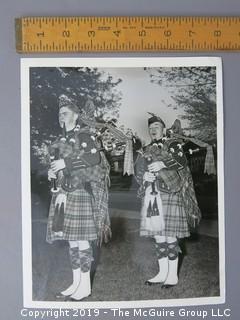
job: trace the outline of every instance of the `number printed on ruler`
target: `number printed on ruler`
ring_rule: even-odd
[[[169,51],[173,50],[182,51],[240,50],[240,17],[28,17],[16,19],[16,43],[17,51],[21,53],[48,52],[101,52],[114,51],[118,52],[141,51]]]

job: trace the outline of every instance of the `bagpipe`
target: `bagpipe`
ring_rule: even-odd
[[[90,130],[96,131],[96,135],[97,139],[101,141],[102,145],[101,151],[111,152],[118,149],[120,147],[124,147],[124,162],[123,175],[130,175],[134,174],[133,151],[133,138],[128,136],[117,127],[114,122],[102,122],[90,119],[81,115],[79,118],[82,122],[90,128]]]
[[[205,162],[204,167],[204,173],[208,174],[209,175],[216,175],[216,168],[214,159],[213,146],[205,142],[200,138],[191,137],[183,135],[183,131],[181,128],[181,123],[179,119],[176,119],[173,124],[171,128],[166,131],[166,135],[175,139],[181,140],[183,145],[187,146],[185,145],[189,142],[196,146],[194,149],[190,148],[183,148],[185,155],[190,155],[190,156],[201,151],[202,150],[206,150]]]
[[[86,181],[91,175],[91,167],[96,169],[96,157],[100,157],[100,153],[105,152],[110,152],[115,149],[126,145],[126,139],[125,135],[111,124],[107,123],[98,123],[85,119],[79,119],[87,126],[82,128],[78,123],[70,136],[66,129],[64,123],[61,136],[49,146],[50,165],[53,161],[68,157],[76,158],[76,161],[81,161],[86,164],[87,168],[81,168],[76,170],[69,175],[61,170],[55,174],[58,176],[54,179],[51,179],[51,191],[53,194],[55,199],[54,201],[55,207],[53,219],[53,231],[57,232],[62,231],[64,218],[64,213],[66,202],[66,196],[64,191],[71,192],[75,190],[80,184],[85,188],[85,190],[91,194],[92,191],[90,183]],[[112,139],[104,141],[104,133],[108,129],[114,137],[114,140]],[[97,169],[99,176],[105,174],[104,167],[100,173],[101,168],[100,164]],[[58,201],[59,197],[62,197],[60,202]]]
[[[188,222],[193,228],[200,222],[201,215],[196,198],[192,179],[189,168],[181,173],[181,170],[187,166],[187,154],[191,155],[198,152],[203,149],[207,149],[206,162],[208,162],[208,168],[205,164],[205,169],[207,173],[215,173],[212,146],[198,139],[185,136],[181,129],[181,124],[179,120],[176,119],[172,127],[166,130],[166,134],[161,143],[153,141],[142,154],[145,160],[147,166],[156,161],[162,161],[168,169],[160,171],[159,176],[165,182],[170,181],[169,185],[174,187],[168,191],[167,188],[158,188],[162,184],[158,182],[158,186],[157,188],[156,181],[149,183],[149,184],[145,191],[144,204],[142,211],[143,216],[145,216],[145,228],[146,228],[154,232],[156,223],[164,229],[164,222],[162,214],[162,204],[159,190],[166,192],[180,192],[182,201],[185,208]],[[196,145],[196,149],[189,149],[186,146],[189,141]],[[175,169],[169,174],[169,169]]]
[[[82,129],[78,123],[74,129],[74,133],[69,138],[64,124],[62,129],[62,133],[60,137],[49,146],[49,154],[51,162],[68,157],[72,157],[76,156],[83,161],[86,165],[90,167],[95,165],[95,158],[99,152],[110,152],[121,147],[125,148],[128,143],[129,138],[121,131],[115,127],[112,123],[108,123],[104,122],[102,123],[98,122],[85,118],[79,117],[79,120],[87,126],[83,127]],[[51,179],[51,192],[56,194],[59,190],[59,185],[63,177],[60,170],[57,175],[58,177],[55,179]],[[82,134],[86,134],[85,137],[85,141],[80,141],[78,137]],[[108,131],[112,134],[110,138],[106,136],[106,131]],[[89,148],[89,142],[94,143],[94,147]],[[91,139],[91,141],[87,140]]]
[[[202,150],[206,150],[206,156],[205,160],[204,173],[211,174],[216,174],[215,162],[214,161],[213,146],[201,140],[201,139],[184,135],[183,131],[181,127],[181,121],[178,119],[176,119],[173,124],[170,128],[166,129],[166,133],[163,139],[168,141],[163,147],[169,146],[170,143],[169,153],[174,157],[175,161],[179,162],[180,164],[183,163],[185,156],[190,156],[199,152]],[[166,148],[163,148],[161,155],[163,157],[163,161],[168,163],[168,156]],[[194,147],[190,148],[187,146],[190,141]],[[154,147],[154,142],[153,145]]]

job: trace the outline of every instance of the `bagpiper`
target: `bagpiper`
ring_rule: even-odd
[[[190,226],[199,222],[201,215],[196,198],[190,171],[187,164],[187,160],[183,150],[182,141],[171,137],[164,136],[165,124],[161,118],[151,113],[152,116],[148,120],[148,127],[151,143],[144,147],[139,154],[136,163],[136,178],[140,186],[138,191],[138,195],[142,200],[140,236],[151,237],[155,239],[155,245],[159,268],[157,275],[149,279],[144,283],[147,285],[160,284],[164,289],[178,284],[178,259],[180,251],[179,240],[190,236]]]
[[[48,172],[48,178],[53,182],[52,193],[47,229],[47,235],[46,240],[50,243],[57,240],[66,240],[69,244],[69,253],[72,270],[72,275],[73,281],[69,287],[56,294],[56,298],[72,301],[81,300],[91,294],[90,272],[91,264],[93,260],[92,247],[91,245],[93,241],[101,241],[102,237],[107,236],[110,232],[110,223],[108,209],[108,195],[109,165],[101,149],[101,143],[89,127],[83,125],[79,117],[79,108],[66,96],[62,95],[59,100],[59,123],[62,130],[61,136],[50,146],[51,166]]]

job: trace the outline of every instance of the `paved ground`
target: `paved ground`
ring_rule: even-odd
[[[148,278],[154,275],[157,271],[157,264],[155,256],[153,243],[150,239],[139,238],[139,220],[134,217],[131,212],[125,212],[125,216],[121,212],[112,210],[112,224],[113,238],[108,244],[103,246],[101,252],[101,256],[95,249],[95,255],[97,258],[97,267],[93,285],[93,292],[89,300],[94,301],[103,301],[140,300],[203,297],[219,296],[218,251],[218,239],[204,235],[194,237],[186,241],[184,246],[182,246],[184,255],[180,272],[180,280],[178,286],[168,290],[162,290],[158,287],[146,287],[143,282]],[[33,299],[49,301],[55,300],[54,296],[55,292],[63,289],[69,285],[71,281],[71,271],[68,258],[68,249],[67,245],[63,240],[51,245],[45,242],[46,226],[46,219],[36,219],[33,224]]]

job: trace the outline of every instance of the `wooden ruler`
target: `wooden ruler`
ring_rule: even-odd
[[[44,53],[85,52],[140,52],[175,51],[203,51],[226,50],[240,50],[240,17],[25,17],[16,19],[15,23],[16,29],[16,48],[18,53]]]

